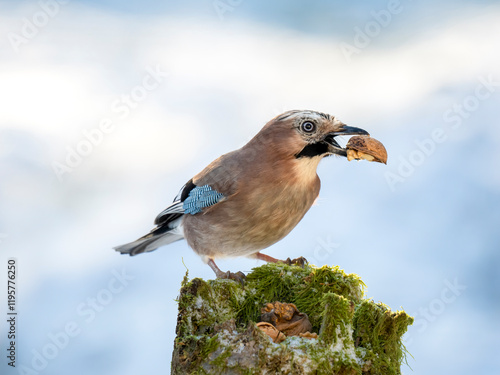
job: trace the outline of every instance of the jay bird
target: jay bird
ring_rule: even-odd
[[[134,255],[155,250],[162,246],[184,238],[188,244],[214,271],[217,277],[239,279],[244,275],[221,271],[214,262],[214,258],[244,256],[274,262],[279,260],[259,252],[285,237],[299,222],[317,198],[320,190],[320,180],[317,174],[317,166],[322,158],[331,155],[347,156],[346,150],[337,143],[334,137],[346,135],[370,135],[364,130],[346,125],[333,116],[319,112],[307,110],[292,110],[279,115],[268,122],[257,135],[241,148],[221,156],[186,183],[172,204],[159,214],[155,220],[156,227],[148,234],[130,243],[114,248],[122,254]]]

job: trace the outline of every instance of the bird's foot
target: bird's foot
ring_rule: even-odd
[[[246,278],[245,274],[240,271],[236,273],[230,272],[231,271],[224,272],[219,269],[212,258],[209,258],[208,263],[208,264],[212,269],[215,273],[217,278],[222,279],[230,279],[239,282],[243,286]]]
[[[299,266],[303,268],[308,262],[304,257],[300,257],[292,260],[289,257],[285,260],[280,260],[259,252],[254,254],[251,257],[271,263],[283,263],[289,265],[295,265]]]
[[[303,257],[299,257],[292,260],[289,258],[288,258],[284,261],[283,262],[288,265],[296,265],[302,267],[300,268],[304,268],[307,263],[308,263],[307,259]]]
[[[246,279],[246,275],[243,272],[239,271],[235,273],[229,271],[225,272],[219,272],[221,273],[216,273],[216,277],[220,279],[230,279],[240,283],[242,285],[244,285]]]

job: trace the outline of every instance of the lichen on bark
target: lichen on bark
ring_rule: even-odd
[[[248,275],[244,286],[231,280],[217,280],[184,279],[178,301],[179,309],[172,363],[172,374],[383,374],[400,374],[400,368],[407,355],[401,338],[414,320],[403,311],[393,312],[386,306],[363,298],[365,285],[356,274],[348,274],[336,267],[315,267],[307,264],[304,268],[282,264],[267,264],[256,268]],[[300,312],[307,314],[315,332],[319,334],[318,340],[291,336],[277,345],[254,324],[259,321],[261,307],[276,301],[296,304]]]

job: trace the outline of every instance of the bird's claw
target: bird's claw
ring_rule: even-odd
[[[221,272],[217,274],[217,278],[222,279],[230,279],[238,282],[242,285],[244,285],[246,279],[246,275],[243,272],[239,271],[235,273],[228,271],[226,272]]]
[[[299,257],[292,260],[289,258],[288,257],[284,263],[288,265],[296,265],[302,267],[303,269],[308,262],[307,259],[303,257]]]

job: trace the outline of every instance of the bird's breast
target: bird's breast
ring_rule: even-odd
[[[284,237],[296,226],[311,206],[319,194],[320,182],[315,169],[311,173],[310,168],[314,165],[292,164],[286,171],[270,170],[239,185],[236,193],[200,214],[194,215],[184,215],[184,230],[186,239],[192,248],[201,255],[213,257],[249,255],[270,246]]]

